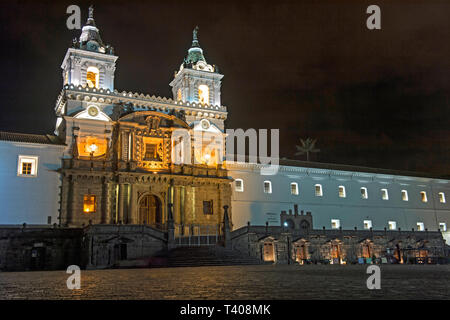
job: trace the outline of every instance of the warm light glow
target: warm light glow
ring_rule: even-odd
[[[96,210],[96,196],[94,195],[84,195],[83,200],[83,212],[88,213],[94,213]]]
[[[95,153],[98,149],[98,146],[96,144],[92,144],[88,146],[88,148],[91,153]]]
[[[78,138],[78,150],[79,156],[86,157],[94,156],[95,157],[101,156],[105,154],[106,154],[107,148],[107,143],[106,139],[97,138],[97,137],[88,136],[86,137],[82,137]]]
[[[92,66],[87,68],[86,78],[86,82],[89,87],[92,88],[98,88],[99,80],[99,72],[98,68]]]
[[[204,104],[209,104],[209,87],[206,85],[200,85],[198,88],[199,103]]]

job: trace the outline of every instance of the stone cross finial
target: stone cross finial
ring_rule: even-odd
[[[89,8],[89,19],[93,19],[94,9],[94,8],[92,4]]]
[[[198,40],[198,32],[199,28],[200,27],[196,26],[193,31],[193,38],[194,42],[196,40]]]

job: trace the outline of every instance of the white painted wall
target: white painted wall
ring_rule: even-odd
[[[299,204],[299,210],[311,211],[313,218],[313,228],[320,229],[324,226],[331,229],[331,219],[339,219],[343,229],[363,228],[363,220],[372,220],[373,230],[382,230],[388,226],[388,221],[397,221],[397,228],[404,230],[417,229],[416,222],[423,222],[428,230],[433,231],[438,230],[440,222],[445,222],[448,228],[450,224],[450,203],[439,203],[438,192],[444,192],[448,200],[450,196],[450,181],[427,178],[382,175],[380,174],[281,166],[278,174],[271,176],[262,176],[257,166],[249,165],[227,164],[230,176],[234,179],[242,179],[244,183],[244,192],[236,192],[233,184],[232,199],[233,221],[235,229],[246,225],[249,220],[254,225],[265,225],[266,221],[271,225],[280,225],[279,218],[281,210],[293,209],[294,204]],[[272,194],[264,193],[263,184],[266,179],[272,182]],[[290,182],[298,183],[299,195],[291,195]],[[315,196],[315,184],[322,184],[323,197]],[[339,198],[338,188],[341,184],[346,187],[346,198]],[[365,186],[368,191],[368,199],[362,199],[360,188]],[[403,201],[400,194],[403,189],[408,191],[409,201]],[[382,200],[381,189],[388,189],[389,200]],[[421,202],[420,191],[426,191],[428,202]]]
[[[52,216],[51,223],[58,223],[60,188],[60,175],[57,171],[61,166],[61,159],[64,146],[41,144],[0,141],[0,224],[20,224],[24,223],[31,224],[47,224],[47,217]],[[18,168],[18,155],[38,156],[38,169],[36,177],[26,177],[18,176],[17,172]]]

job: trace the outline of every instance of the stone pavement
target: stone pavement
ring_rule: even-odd
[[[450,265],[381,265],[381,290],[368,290],[366,286],[367,275],[366,270],[367,266],[355,265],[344,266],[338,265],[258,265],[256,266],[228,266],[145,269],[95,270],[81,271],[81,290],[68,290],[65,283],[69,275],[64,271],[26,272],[0,272],[0,299],[188,299],[352,299],[450,299]]]

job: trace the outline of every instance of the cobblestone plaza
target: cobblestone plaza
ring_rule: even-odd
[[[369,276],[366,272],[367,265],[307,265],[303,266],[293,265],[259,265],[254,266],[187,267],[179,268],[92,270],[81,271],[81,290],[67,290],[66,281],[70,275],[63,271],[9,272],[0,274],[0,299],[166,299],[198,300],[209,299],[237,299],[241,300],[250,299],[372,299],[450,299],[450,265],[381,265],[381,290],[367,290],[366,281]]]

